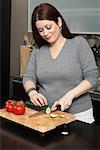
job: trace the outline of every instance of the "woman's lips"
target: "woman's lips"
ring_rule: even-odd
[[[50,37],[45,37],[46,40],[50,40],[52,38]]]

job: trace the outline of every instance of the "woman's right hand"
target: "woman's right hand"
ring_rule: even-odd
[[[33,92],[32,90],[29,94],[30,100],[35,106],[43,106],[47,105],[47,101],[43,94],[39,93],[35,90]]]

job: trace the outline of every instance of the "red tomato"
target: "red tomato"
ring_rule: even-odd
[[[16,103],[17,104],[13,106],[13,113],[18,114],[16,115],[21,115],[25,113],[25,103],[22,101],[20,101]]]
[[[8,100],[6,103],[5,107],[6,111],[11,112],[12,112],[13,108],[13,107],[16,103],[16,101],[14,100]]]

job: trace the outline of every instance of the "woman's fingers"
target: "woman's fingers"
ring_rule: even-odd
[[[58,106],[60,106],[60,110],[63,111],[66,109],[67,109],[71,106],[70,105],[63,101],[55,101],[51,108],[51,111],[54,111],[58,109]]]
[[[37,105],[37,104],[34,99],[30,98],[30,100],[36,107]]]
[[[44,94],[43,96],[40,92],[39,94],[42,99],[41,100],[42,105],[47,105],[47,101],[45,97],[44,98]]]
[[[64,112],[65,108],[64,103],[61,101],[58,101],[54,102],[54,103],[51,108],[52,111],[55,111],[58,107],[59,105],[62,112],[63,110]]]
[[[38,93],[36,94],[30,98],[31,102],[35,105],[38,106],[42,106],[47,105],[47,101],[45,97],[40,93]]]
[[[65,108],[64,104],[61,104],[61,111],[64,111],[65,109]]]
[[[58,101],[55,101],[51,108],[51,111],[55,111],[56,110],[58,105]]]
[[[71,106],[67,104],[66,104],[65,107],[65,109],[67,109]]]

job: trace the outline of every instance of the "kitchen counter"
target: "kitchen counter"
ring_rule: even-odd
[[[77,121],[70,123],[71,124],[61,126],[55,129],[44,134],[45,133],[40,133],[38,132],[23,126],[7,120],[1,117],[0,119],[1,123],[0,135],[1,149],[8,150],[23,150],[21,149],[28,150],[66,150],[64,149],[73,150],[99,150],[100,148],[100,126],[93,124],[92,125]],[[68,133],[68,135],[61,135],[62,131],[67,131]]]
[[[89,93],[93,100],[99,101],[100,103],[100,92],[96,91],[94,91],[93,89],[89,91]]]

